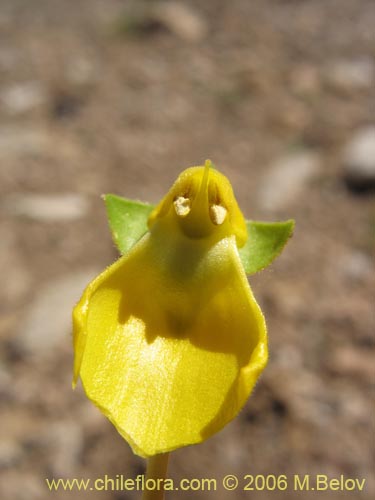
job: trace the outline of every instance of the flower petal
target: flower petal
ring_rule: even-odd
[[[251,292],[239,256],[234,235],[218,238],[189,239],[177,231],[166,231],[163,225],[156,225],[123,257],[105,271],[88,286],[74,312],[75,380],[80,376],[87,395],[106,415],[132,447],[134,452],[142,456],[150,456],[202,441],[219,430],[236,415],[244,404],[267,360],[266,328],[263,316]]]

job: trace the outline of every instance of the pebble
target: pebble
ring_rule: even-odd
[[[343,153],[343,159],[344,177],[349,188],[353,190],[365,190],[375,188],[375,125],[359,129],[345,147]]]
[[[20,194],[12,195],[5,199],[2,205],[3,209],[11,215],[22,216],[35,220],[45,222],[67,221],[80,219],[86,216],[89,211],[89,202],[83,195],[74,193],[68,193],[49,195],[51,194],[31,194],[24,193]]]
[[[369,89],[375,84],[375,66],[373,62],[370,58],[358,58],[360,59],[348,60],[342,60],[336,61],[330,64],[326,71],[326,80],[328,84],[336,90],[348,92],[365,89]]]
[[[374,271],[374,267],[371,258],[367,255],[360,251],[354,251],[348,254],[341,258],[338,262],[338,266],[341,273],[348,281],[354,282],[358,282],[363,281],[368,277],[373,275]]]
[[[16,115],[25,113],[39,107],[47,101],[47,94],[45,90],[39,82],[29,82],[14,84],[0,92],[0,101],[9,114]]]
[[[30,356],[40,358],[50,354],[62,344],[71,344],[72,321],[72,310],[75,303],[77,303],[84,289],[88,284],[98,273],[96,270],[86,270],[65,275],[49,283],[39,289],[19,329],[16,345],[21,351]]]
[[[306,151],[292,153],[277,160],[269,169],[259,187],[258,194],[258,200],[260,207],[266,210],[273,211],[281,210],[286,207],[295,200],[307,186],[313,177],[319,173],[321,162],[320,157],[317,153]]]
[[[153,17],[172,33],[184,40],[188,42],[198,42],[204,38],[207,34],[208,28],[206,23],[202,16],[194,9],[186,4],[172,1],[168,2],[161,2],[155,5],[153,13]]]

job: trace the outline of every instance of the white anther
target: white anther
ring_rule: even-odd
[[[189,198],[186,198],[182,196],[180,196],[174,201],[174,205],[177,216],[184,217],[190,212],[191,208],[191,203]]]
[[[215,225],[221,225],[225,220],[227,213],[227,212],[226,208],[220,205],[211,205],[209,211],[210,209],[210,217],[212,221]]]

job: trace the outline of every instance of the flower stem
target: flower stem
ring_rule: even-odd
[[[155,489],[145,489],[143,493],[142,500],[164,500],[164,481],[166,478],[168,466],[169,453],[163,453],[151,457],[147,460],[146,481],[146,485],[148,479],[152,479],[156,481],[156,485]]]

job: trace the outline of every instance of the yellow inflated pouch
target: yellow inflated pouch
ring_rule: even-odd
[[[148,457],[202,441],[216,432],[237,415],[244,404],[267,361],[267,338],[264,317],[252,294],[238,251],[247,239],[246,223],[234,197],[229,181],[207,163],[204,167],[192,167],[183,172],[165,197],[149,216],[149,230],[129,251],[88,285],[74,311],[74,346],[75,350],[74,385],[80,376],[87,395],[111,421],[137,454]]]

